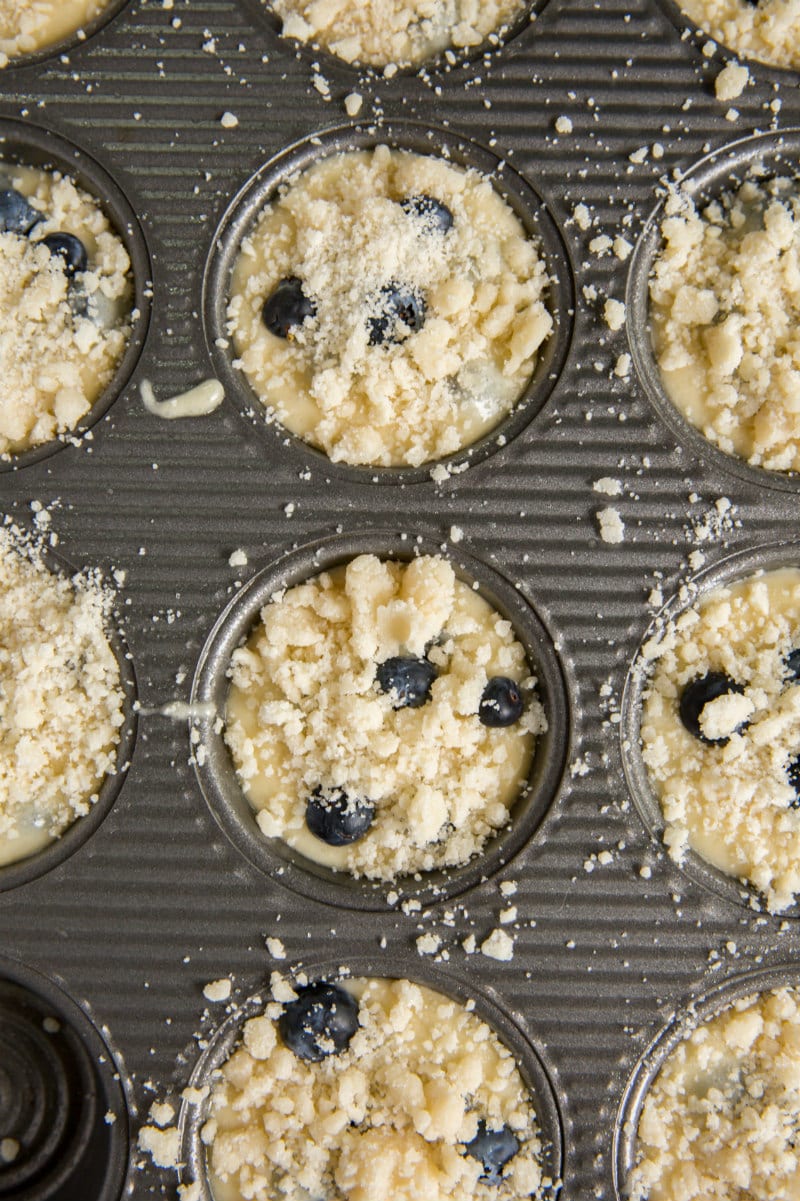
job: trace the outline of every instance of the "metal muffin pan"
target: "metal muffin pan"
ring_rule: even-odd
[[[659,180],[738,153],[741,139],[800,127],[796,77],[754,63],[734,121],[713,95],[713,78],[730,55],[705,57],[660,0],[549,0],[497,49],[388,79],[284,42],[253,0],[130,0],[83,43],[0,72],[0,119],[31,139],[78,148],[90,191],[109,178],[108,210],[143,234],[133,261],[152,315],[115,397],[78,444],[20,462],[0,476],[0,511],[31,527],[31,502],[47,506],[65,559],[127,573],[117,604],[142,706],[130,768],[113,806],[81,845],[49,871],[0,892],[0,977],[64,999],[66,1015],[92,1056],[117,1070],[131,1120],[114,1125],[127,1149],[120,1175],[85,1200],[175,1196],[175,1173],[157,1171],[136,1149],[135,1134],[154,1098],[178,1097],[226,1014],[203,1000],[204,983],[230,975],[236,1003],[260,992],[271,970],[328,964],[435,981],[445,992],[491,998],[546,1065],[563,1131],[563,1201],[625,1195],[615,1159],[629,1079],[656,1035],[687,1002],[755,966],[793,973],[800,959],[797,920],[758,913],[673,865],[638,816],[622,767],[621,708],[625,680],[653,614],[646,598],[657,584],[668,603],[688,573],[688,553],[702,550],[706,568],[791,540],[800,512],[796,485],[732,466],[667,414],[633,364],[627,379],[614,371],[629,339],[604,324],[603,301],[630,297],[636,256],[624,262],[591,242],[603,233],[636,241],[662,197]],[[193,768],[188,723],[163,714],[169,701],[187,702],[209,630],[238,592],[311,546],[379,542],[388,532],[425,540],[497,577],[542,623],[563,677],[570,722],[566,769],[532,835],[456,895],[393,908],[327,904],[253,865],[214,820]],[[213,270],[216,237],[234,200],[312,138],[355,144],[410,126],[497,160],[497,178],[564,242],[573,318],[558,377],[503,444],[464,458],[443,481],[341,469],[293,438],[243,422],[235,386],[218,412],[201,419],[166,423],[144,409],[138,391],[145,378],[163,399],[215,373],[203,321],[220,297]],[[514,956],[505,963],[463,949],[468,933],[479,947],[512,903]],[[621,545],[602,542],[596,514],[611,504],[626,523]],[[348,124],[342,101],[355,90],[364,98],[359,121]],[[441,939],[434,959],[420,956],[415,942],[430,931]],[[0,1166],[0,1197],[23,1198],[11,1178]],[[614,499],[592,486],[605,477],[621,481]],[[233,569],[228,557],[241,548],[248,565]],[[591,227],[575,218],[579,203],[590,210]],[[720,522],[715,501],[731,502]],[[498,887],[515,881],[512,899]]]

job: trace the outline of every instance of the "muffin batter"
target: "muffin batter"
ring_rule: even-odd
[[[781,912],[794,902],[800,882],[800,569],[786,568],[752,576],[710,593],[682,614],[644,648],[644,658],[654,662],[653,676],[645,692],[641,726],[642,754],[667,822],[663,837],[672,857],[680,862],[689,847],[724,872],[748,881],[765,894],[770,912]]]
[[[691,198],[676,192],[668,200],[662,230],[664,249],[655,261],[650,285],[652,336],[662,379],[668,395],[687,420],[726,453],[738,455],[754,465],[777,471],[800,470],[800,335],[800,203],[796,180],[781,178],[761,182],[751,179],[698,212]]]
[[[124,700],[117,661],[105,633],[111,599],[92,578],[67,579],[50,571],[33,548],[25,546],[6,528],[0,528],[0,866],[20,860],[43,848],[91,808],[104,777],[115,769],[115,751],[124,717]]]
[[[59,42],[81,29],[107,8],[109,0],[0,0],[0,67],[6,66],[10,59],[32,53]]]
[[[28,450],[75,428],[109,383],[129,340],[132,296],[129,258],[121,240],[111,228],[97,201],[60,174],[0,163],[0,428],[0,452],[6,456]],[[84,258],[68,261],[67,250],[79,257],[82,248]]]
[[[338,984],[359,1001],[341,1042],[347,1045],[315,1061],[301,1058],[287,1044],[286,1017],[257,1016],[245,1023],[242,1040],[213,1084],[203,1138],[208,1148],[209,1178],[215,1201],[270,1201],[278,1195],[292,1201],[324,1196],[331,1201],[369,1201],[385,1197],[397,1201],[460,1201],[541,1197],[550,1182],[543,1178],[536,1115],[528,1092],[511,1055],[487,1024],[455,1001],[406,980],[360,979]],[[495,1172],[468,1149],[482,1126],[510,1142],[500,1159],[517,1143],[517,1150]],[[290,1015],[297,1002],[291,1000],[283,1012]]]
[[[425,556],[404,564],[365,555],[284,592],[262,610],[260,623],[246,645],[234,652],[224,733],[242,786],[265,836],[282,838],[308,858],[359,876],[389,880],[401,874],[466,863],[510,817],[510,810],[527,779],[536,735],[547,728],[523,649],[509,624],[470,587],[456,578],[447,560]],[[504,726],[486,724],[486,695],[503,679],[519,688],[518,714]],[[312,824],[339,816],[357,837],[337,846],[309,829],[309,804]]]
[[[741,999],[692,1031],[669,1056],[645,1099],[637,1131],[637,1160],[626,1195],[635,1201],[796,1201],[800,1196],[800,1165],[798,1143],[800,1132],[800,1010],[796,989],[785,988]]]
[[[350,63],[377,66],[392,64],[399,66],[419,65],[451,47],[458,50],[477,48],[521,15],[524,9],[524,0],[272,0],[271,8],[282,19],[282,35],[319,46]]]
[[[734,0],[679,0],[682,10],[699,26],[714,38],[739,55],[783,68],[800,69],[800,0]]]
[[[544,302],[547,286],[546,268],[515,214],[486,177],[435,158],[379,146],[375,150],[333,154],[293,179],[263,213],[244,242],[232,273],[228,323],[243,372],[270,415],[337,461],[375,465],[416,465],[457,452],[494,428],[511,409],[531,377],[539,350],[554,324]]]

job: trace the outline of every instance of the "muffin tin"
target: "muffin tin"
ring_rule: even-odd
[[[654,824],[641,818],[623,768],[623,744],[636,726],[622,695],[636,652],[662,598],[674,605],[682,582],[702,568],[726,576],[744,558],[788,559],[799,509],[797,482],[742,466],[693,435],[660,403],[646,369],[643,293],[662,179],[694,171],[704,187],[725,179],[755,135],[797,165],[800,104],[793,74],[750,63],[751,81],[737,101],[718,103],[712,81],[730,55],[701,51],[708,39],[678,21],[668,0],[549,0],[499,48],[387,79],[282,41],[258,0],[131,0],[84,42],[0,71],[0,132],[19,154],[69,163],[80,183],[102,196],[132,252],[141,316],[136,339],[108,402],[79,441],[21,458],[0,475],[0,509],[28,529],[46,512],[66,560],[124,573],[116,607],[138,686],[138,733],[125,780],[108,812],[35,877],[27,868],[0,893],[0,981],[23,987],[75,1031],[114,1097],[115,1168],[82,1201],[176,1195],[176,1173],[157,1170],[134,1141],[154,1098],[175,1103],[227,1015],[201,993],[206,982],[230,976],[233,1004],[264,992],[271,970],[349,968],[356,974],[403,974],[458,997],[475,996],[522,1061],[530,1043],[551,1094],[563,1159],[562,1201],[622,1198],[630,1146],[623,1126],[643,1072],[636,1064],[676,1012],[756,967],[783,981],[798,978],[800,935],[794,914],[777,918],[663,854]],[[209,740],[208,717],[198,708],[191,741],[185,702],[213,697],[205,673],[223,612],[251,614],[259,589],[311,568],[321,547],[332,562],[365,545],[408,553],[416,546],[441,548],[469,576],[496,590],[527,637],[550,698],[552,754],[535,814],[441,894],[399,888],[394,899],[327,883],[270,853],[258,865],[214,804],[197,750]],[[296,439],[254,420],[219,346],[220,288],[235,231],[293,157],[326,145],[359,146],[383,139],[412,138],[497,169],[498,184],[553,250],[553,303],[562,315],[547,374],[508,428],[438,471],[375,471],[332,464]],[[145,410],[138,387],[147,378],[162,400],[217,373],[228,388],[224,405],[207,417],[167,422]],[[70,1194],[15,1184],[13,1163],[0,1165],[0,1196],[33,1201]],[[478,949],[497,926],[513,936],[514,955],[501,963]],[[625,522],[622,543],[603,542],[597,514],[610,505]],[[605,299],[627,299],[627,327],[613,333],[602,318]],[[594,239],[621,235],[634,244],[645,229],[641,247],[625,262]],[[348,121],[343,99],[355,91],[364,98],[359,120]],[[9,1109],[0,1060],[0,1116]]]

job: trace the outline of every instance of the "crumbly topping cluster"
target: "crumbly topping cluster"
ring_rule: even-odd
[[[629,1184],[630,1201],[739,1201],[746,1196],[765,1201],[783,1201],[796,1195],[800,1161],[798,1147],[800,1103],[800,1007],[796,990],[787,988],[740,1000],[697,1028],[672,1051],[646,1097],[637,1132],[637,1162]]]
[[[521,15],[524,7],[523,0],[322,0],[271,0],[271,8],[282,19],[282,35],[320,46],[347,62],[384,67],[388,64],[398,67],[420,64],[449,48],[461,50],[477,47]]]
[[[110,597],[95,579],[80,577],[70,580],[49,570],[34,549],[23,547],[8,529],[0,529],[0,863],[16,860],[40,848],[89,811],[104,777],[115,768],[115,751],[124,717],[119,667],[105,632],[110,613]]]
[[[660,800],[666,824],[664,839],[672,857],[680,861],[690,847],[725,872],[749,881],[765,894],[769,910],[777,912],[790,907],[800,889],[800,710],[800,658],[794,657],[800,628],[800,569],[789,568],[753,576],[711,593],[683,613],[644,649],[645,658],[654,661],[653,675],[645,692],[641,724],[642,756]],[[689,687],[701,687],[710,680],[709,701],[700,707],[695,731],[688,729],[680,714]]]
[[[409,981],[369,979],[346,985],[359,999],[358,1028],[345,1051],[311,1063],[300,1058],[284,1043],[275,1020],[265,1015],[248,1020],[241,1043],[225,1064],[212,1088],[203,1140],[207,1144],[211,1183],[216,1197],[271,1201],[277,1196],[293,1201],[322,1196],[335,1201],[366,1201],[379,1197],[400,1201],[497,1201],[542,1197],[541,1147],[534,1108],[513,1058],[485,1022],[454,1001]],[[520,1145],[497,1184],[481,1181],[482,1163],[465,1152],[465,1144],[474,1139],[481,1119],[491,1128],[509,1127]]]
[[[485,176],[435,157],[379,148],[328,156],[294,179],[265,211],[244,243],[232,275],[228,322],[240,366],[259,399],[281,423],[337,460],[359,465],[418,465],[456,452],[492,430],[511,409],[529,382],[540,350],[554,324],[546,305],[547,268],[513,210]],[[295,288],[294,311],[299,320],[280,337],[265,324],[264,305],[281,288]],[[436,204],[445,219],[440,225],[424,207]]]
[[[723,0],[680,0],[680,5],[684,12],[704,30],[737,54],[780,67],[800,70],[800,41],[797,34],[800,29],[800,0]]]
[[[678,191],[669,197],[661,229],[664,245],[654,264],[650,287],[652,327],[657,358],[668,394],[687,419],[725,452],[741,456],[752,464],[776,471],[800,470],[800,379],[796,365],[800,349],[800,202],[795,181],[783,178],[760,182],[753,179],[698,211],[693,199]]]
[[[389,880],[401,874],[467,862],[509,818],[509,810],[527,778],[535,737],[547,727],[523,650],[510,624],[455,575],[450,564],[441,557],[423,556],[404,565],[363,554],[347,565],[288,590],[263,609],[259,626],[246,644],[234,653],[225,734],[242,785],[266,835],[281,837],[307,855],[360,876]],[[329,847],[310,834],[305,821],[307,799],[316,788],[340,790],[375,806],[375,820],[366,834],[349,846]],[[428,701],[419,707],[397,707],[393,693],[382,691],[376,679],[379,665],[398,655],[426,656],[435,674]],[[477,717],[482,693],[492,675],[515,679],[525,691],[526,705],[519,721],[505,728],[490,728]]]

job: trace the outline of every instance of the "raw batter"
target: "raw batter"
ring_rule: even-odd
[[[363,554],[347,565],[290,589],[262,610],[262,621],[245,646],[234,652],[225,735],[242,785],[264,835],[281,838],[310,858],[355,875],[387,880],[402,874],[461,864],[480,851],[487,839],[510,820],[510,809],[527,779],[536,735],[545,730],[546,721],[523,650],[510,624],[454,574],[451,564],[439,557],[422,557],[404,565]],[[509,725],[486,725],[489,681],[514,681],[519,704],[508,712]],[[347,842],[337,844],[309,829],[309,804],[312,821],[342,823]]]
[[[271,8],[282,19],[282,35],[319,46],[348,62],[382,67],[388,64],[399,66],[419,65],[451,47],[460,50],[476,48],[522,15],[525,0],[272,0]]]
[[[663,383],[672,402],[694,426],[724,451],[774,471],[800,470],[800,203],[796,180],[780,178],[759,182],[753,178],[698,212],[691,198],[676,192],[669,198],[662,227],[664,248],[655,261],[650,286],[652,334]]]
[[[0,67],[6,66],[9,60],[32,53],[59,42],[81,29],[106,9],[110,0],[0,0]]]
[[[60,174],[0,163],[0,454],[10,455],[35,447],[75,428],[109,383],[129,340],[132,297],[129,257],[121,240],[111,228],[97,201]]]
[[[494,428],[511,409],[531,378],[539,349],[553,327],[545,302],[547,269],[514,213],[486,177],[434,158],[380,146],[374,150],[331,155],[295,178],[266,210],[244,242],[232,276],[228,321],[243,372],[270,415],[337,461],[375,465],[415,465],[456,452]]]
[[[43,848],[91,808],[104,777],[115,768],[115,751],[124,717],[124,700],[117,661],[104,631],[110,614],[110,598],[95,579],[84,577],[69,580],[48,570],[34,549],[26,546],[7,528],[0,528],[0,865],[20,860]]]
[[[697,1028],[671,1052],[645,1099],[637,1134],[637,1161],[626,1195],[633,1201],[798,1201],[800,1190],[800,1010],[795,989],[785,988],[740,1000]]]
[[[212,1089],[203,1138],[208,1147],[210,1184],[217,1201],[272,1201],[277,1196],[293,1201],[325,1196],[330,1201],[419,1201],[489,1201],[542,1197],[550,1182],[543,1179],[540,1141],[532,1102],[511,1054],[483,1021],[449,998],[405,980],[362,979],[340,983],[358,1002],[349,1013],[347,998],[335,993],[341,1016],[336,1022],[337,1049],[317,1060],[302,1059],[285,1042],[295,1042],[297,1001],[288,1002],[277,1022],[265,1014],[245,1022],[242,1042],[223,1067]],[[301,1053],[315,1052],[318,1041],[301,1031]],[[477,1144],[470,1145],[483,1125],[483,1158],[476,1158]],[[329,994],[320,997],[318,1018],[330,1011]],[[497,1149],[487,1155],[486,1130]]]
[[[680,862],[689,847],[722,871],[749,881],[765,894],[769,910],[777,913],[792,905],[800,888],[800,569],[787,568],[753,576],[714,591],[682,614],[644,648],[644,658],[655,661],[653,676],[645,692],[641,728],[643,758],[660,801],[666,823],[664,839],[671,856]]]
[[[700,27],[714,38],[739,55],[777,66],[800,70],[800,0],[679,0],[681,8]]]

